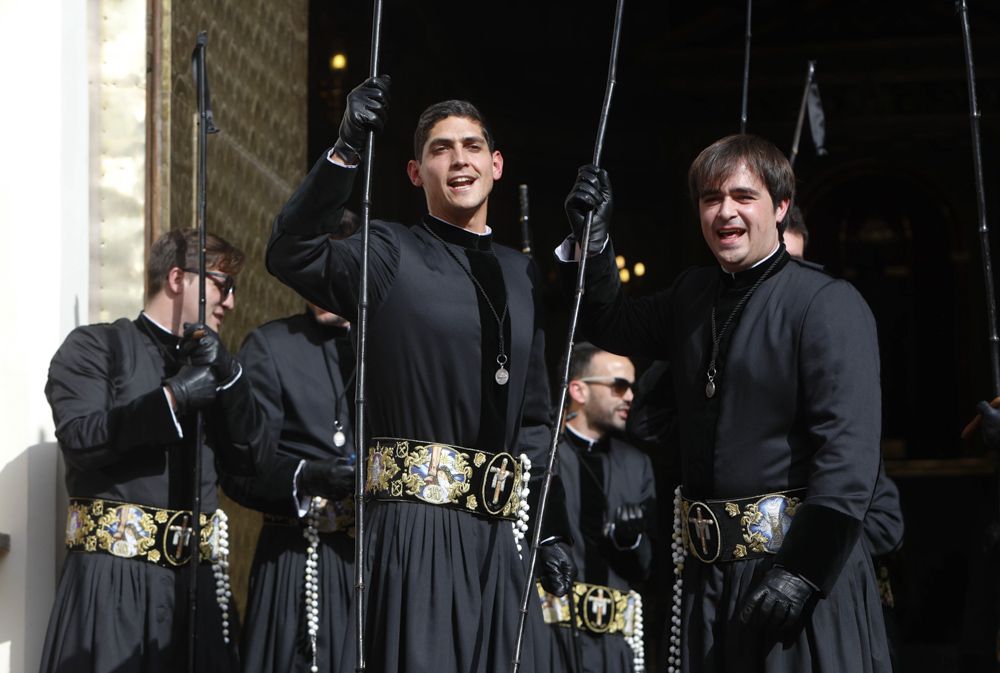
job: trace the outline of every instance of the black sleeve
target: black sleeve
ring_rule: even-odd
[[[832,588],[861,533],[861,525],[871,502],[880,463],[881,403],[878,350],[874,319],[866,304],[854,288],[844,281],[833,281],[817,292],[806,313],[800,336],[800,375],[804,390],[802,403],[810,433],[817,448],[813,456],[806,500],[796,512],[775,563],[808,579],[825,594]]]
[[[885,472],[884,465],[880,465],[879,472],[871,505],[863,523],[863,533],[870,553],[874,556],[884,556],[896,550],[902,543],[904,532],[904,523],[902,514],[898,488]]]
[[[579,328],[581,335],[603,350],[622,355],[662,358],[670,335],[670,306],[673,289],[669,289],[641,298],[633,299],[626,297],[621,286],[613,248],[610,241],[603,252],[588,258],[585,271],[585,288],[581,308]],[[564,287],[572,289],[576,288],[577,262],[562,262],[560,266]]]
[[[357,170],[334,165],[323,156],[315,165],[296,192],[285,205],[274,222],[266,256],[266,264],[268,271],[309,301],[335,313],[352,319],[357,314],[362,254],[362,232],[341,240],[333,240],[328,235],[337,231],[345,205],[350,195]],[[374,310],[386,295],[394,279],[398,267],[400,250],[397,231],[388,223],[372,221],[370,231],[369,264],[369,307]]]
[[[646,529],[635,548],[619,548],[611,540],[607,541],[609,563],[619,575],[634,583],[643,582],[649,579],[653,571],[654,552],[657,541],[657,507],[655,485],[652,464],[647,455],[635,454],[638,460],[630,461],[629,468],[636,473],[628,482],[634,485],[636,476],[641,484],[636,492],[626,495],[626,502],[641,504],[646,518]],[[613,516],[615,512],[608,512],[609,516]]]
[[[68,463],[82,470],[103,468],[125,458],[124,454],[138,450],[161,450],[165,445],[178,441],[181,435],[161,385],[125,403],[116,399],[115,376],[130,376],[131,370],[123,360],[125,355],[114,325],[77,328],[69,335],[51,360],[45,392],[53,413],[56,437]]]

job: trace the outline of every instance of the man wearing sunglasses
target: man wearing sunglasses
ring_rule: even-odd
[[[201,411],[204,423],[200,489],[203,539],[213,552],[199,554],[197,671],[237,671],[229,628],[236,626],[225,596],[224,568],[226,563],[225,516],[218,508],[216,481],[219,473],[251,474],[266,461],[269,447],[260,441],[261,425],[242,366],[222,346],[217,332],[234,304],[234,278],[243,265],[243,253],[221,238],[209,234],[206,247],[205,323],[199,325],[198,232],[171,231],[152,244],[146,270],[147,292],[143,310],[137,318],[80,327],[71,332],[52,359],[45,391],[53,412],[57,438],[66,461],[66,484],[70,499],[66,537],[69,550],[50,619],[40,670],[44,673],[91,673],[125,670],[155,672],[186,670],[189,564],[194,546],[191,532],[192,480],[197,411]]]
[[[629,298],[622,292],[609,236],[612,204],[608,173],[590,165],[582,168],[565,203],[573,234],[559,251],[563,261],[581,253],[589,255],[581,329],[598,345],[618,353],[668,360],[677,413],[682,483],[674,523],[685,544],[674,552],[679,581],[675,584],[676,618],[669,641],[668,670],[692,673],[751,670],[763,673],[882,672],[891,670],[874,572],[860,534],[879,472],[881,419],[878,344],[871,310],[850,283],[832,278],[815,265],[789,258],[777,229],[794,196],[794,175],[784,155],[771,142],[746,134],[724,137],[701,152],[689,168],[689,190],[704,239],[717,264],[682,272],[672,286],[649,297]],[[587,213],[594,213],[590,239],[581,240]]]
[[[539,663],[539,670],[571,671],[575,647],[584,673],[630,673],[645,661],[641,646],[641,614],[637,586],[649,578],[653,560],[650,519],[655,511],[655,489],[650,458],[623,439],[632,399],[635,368],[629,359],[599,349],[587,342],[575,345],[570,364],[568,420],[560,443],[558,471],[565,489],[566,509],[574,542],[573,553],[578,575],[571,596],[580,619],[577,629],[568,628],[572,614],[564,610],[562,620],[544,606],[556,604],[555,597],[539,592],[546,621],[552,625],[551,653]]]

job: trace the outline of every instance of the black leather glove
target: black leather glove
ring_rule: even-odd
[[[299,490],[303,495],[324,497],[330,500],[340,500],[353,493],[355,482],[355,465],[339,457],[322,460],[314,460],[306,461],[299,475]]]
[[[206,365],[211,367],[220,385],[224,385],[231,381],[240,371],[240,366],[237,360],[231,356],[222,343],[217,333],[203,323],[185,323],[180,351],[182,356],[192,365]]]
[[[609,233],[613,206],[611,185],[606,171],[589,164],[579,168],[576,181],[565,201],[564,205],[575,239],[583,246],[582,239],[587,213],[594,211],[589,243],[586,247],[588,254],[595,254],[601,251]]]
[[[184,415],[188,410],[205,408],[216,400],[217,380],[210,367],[185,365],[172,377],[168,378],[164,382],[171,390],[178,415]]]
[[[994,450],[1000,447],[1000,410],[993,408],[987,401],[982,401],[978,404],[977,409],[982,418],[982,424],[981,428],[983,443],[989,450]]]
[[[740,620],[745,624],[750,625],[761,630],[767,639],[783,641],[795,633],[805,612],[807,604],[815,592],[814,587],[802,578],[780,567],[772,567],[766,573],[760,583],[749,595],[740,613]]]
[[[639,536],[646,531],[645,512],[640,504],[631,503],[617,507],[614,519],[614,527],[611,533],[612,540],[619,548],[631,548],[638,542]]]
[[[390,76],[385,74],[368,79],[348,94],[345,110],[339,130],[339,137],[333,148],[336,153],[343,157],[350,163],[357,163],[366,145],[368,131],[381,132],[386,122],[390,96]]]
[[[565,543],[556,541],[541,544],[538,550],[539,571],[538,576],[542,587],[548,592],[559,597],[566,595],[570,590],[577,574],[577,570],[569,548]]]

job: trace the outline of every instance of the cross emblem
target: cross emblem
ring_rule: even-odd
[[[179,561],[189,542],[192,530],[189,525],[190,516],[185,513],[180,525],[173,525],[169,527],[169,532],[173,533],[171,544],[176,546],[175,558]]]
[[[434,444],[431,449],[430,463],[429,463],[427,475],[425,478],[425,484],[431,484],[436,483],[441,459],[441,446]]]
[[[508,464],[508,460],[505,456],[502,461],[500,467],[494,466],[489,468],[490,473],[494,475],[490,486],[494,489],[492,500],[492,505],[497,505],[504,488],[507,478],[511,476],[513,472],[507,469]]]
[[[118,507],[118,516],[119,520],[117,529],[113,537],[116,540],[125,540],[126,531],[129,521],[129,514],[128,507],[124,506]]]
[[[700,507],[696,507],[696,517],[689,517],[689,521],[696,529],[703,553],[706,557],[709,553],[707,543],[711,536],[711,531],[708,525],[712,523],[711,519],[704,518]]]
[[[595,616],[597,625],[603,626],[608,607],[612,601],[611,598],[607,597],[603,589],[599,589],[588,597],[588,601],[591,610]]]

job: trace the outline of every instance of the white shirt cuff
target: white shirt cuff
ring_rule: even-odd
[[[175,412],[171,403],[170,396],[169,396],[165,387],[161,388],[169,411],[178,435],[178,439],[183,439],[183,431],[181,425],[178,420]]]
[[[236,375],[231,378],[228,382],[218,388],[218,390],[227,390],[238,381],[241,376],[243,371],[242,366],[238,361],[237,364],[238,370]]]
[[[311,497],[307,495],[300,495],[298,492],[298,484],[299,476],[306,463],[306,460],[301,460],[293,476],[292,491],[292,496],[296,506],[299,518],[305,517],[308,513],[311,501]]]
[[[327,153],[327,160],[331,163],[338,166],[345,168],[352,169],[357,168],[358,164],[346,164],[335,158],[334,153],[334,149],[330,148]]]
[[[559,261],[566,263],[579,261],[580,257],[580,247],[572,236],[568,236],[560,245],[555,248],[555,255]],[[601,248],[597,253],[588,256],[591,257],[603,253],[611,237],[606,236]]]

